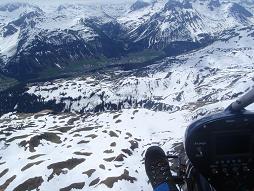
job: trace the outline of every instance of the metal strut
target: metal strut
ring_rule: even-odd
[[[254,88],[240,98],[231,104],[231,105],[226,109],[231,111],[234,112],[238,112],[242,110],[246,107],[252,104],[253,102],[254,104]]]

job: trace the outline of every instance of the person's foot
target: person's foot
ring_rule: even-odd
[[[145,166],[146,172],[150,181],[152,185],[153,189],[155,189],[159,186],[165,184],[169,187],[169,190],[177,190],[177,189],[173,180],[168,161],[164,151],[160,147],[156,146],[153,146],[149,148],[148,149],[145,156]]]

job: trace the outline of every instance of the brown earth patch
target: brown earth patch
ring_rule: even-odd
[[[128,158],[123,154],[121,154],[117,156],[114,161],[118,161],[119,162],[124,161],[124,158]]]
[[[62,116],[57,119],[59,120],[66,119],[66,116]],[[55,118],[55,117],[54,116],[54,118]]]
[[[116,146],[116,142],[114,142],[110,144],[111,147],[115,147]]]
[[[10,178],[6,180],[4,184],[0,185],[0,191],[5,191],[6,189],[10,184],[16,177],[16,175],[15,175]]]
[[[127,149],[122,149],[122,151],[130,156],[133,154],[131,150]]]
[[[99,164],[99,168],[103,169],[104,171],[105,169],[105,165],[101,164],[100,166]]]
[[[86,144],[90,142],[91,141],[85,141],[83,140],[77,143],[78,144]]]
[[[128,132],[125,134],[130,137],[132,137],[132,134]]]
[[[84,131],[91,131],[95,129],[97,129],[102,126],[96,126],[94,127],[87,127],[78,129],[70,133],[71,134],[78,133]]]
[[[135,140],[140,142],[141,140],[142,139],[135,138]]]
[[[39,146],[40,145],[40,141],[44,139],[44,140],[54,143],[58,144],[62,143],[61,139],[57,134],[53,133],[43,133],[43,134],[32,137],[29,141],[23,141],[19,143],[19,146],[25,147],[26,150],[28,146],[30,152],[35,152],[35,148]]]
[[[138,110],[134,110],[133,112],[133,116],[134,115],[140,111]]]
[[[34,163],[29,163],[24,167],[20,170],[23,171],[24,171],[32,167],[32,166],[41,164],[41,163],[45,161],[39,161]]]
[[[118,120],[114,123],[121,123],[122,121],[123,120]]]
[[[53,175],[57,175],[59,176],[62,172],[63,174],[63,169],[67,168],[67,169],[71,170],[77,166],[85,161],[85,159],[78,159],[72,158],[74,159],[70,159],[66,161],[55,163],[52,164],[47,167],[49,169],[53,169],[53,171],[51,175],[49,176],[48,181],[52,179],[55,176]]]
[[[82,183],[74,183],[64,188],[61,188],[60,191],[71,191],[73,189],[80,189],[80,190],[84,188],[85,184],[85,182],[80,182]]]
[[[117,130],[116,131],[121,134],[122,132],[123,131]]]
[[[75,155],[90,156],[94,153],[84,152],[74,152]]]
[[[61,131],[59,132],[65,133],[69,131],[74,127],[72,126],[68,126],[70,127],[61,127],[56,129],[56,131]]]
[[[96,170],[95,169],[91,169],[89,170],[84,172],[81,174],[85,174],[90,178],[92,175]]]
[[[78,134],[76,134],[72,137],[82,137],[82,135]]]
[[[36,178],[32,178],[27,180],[15,188],[13,191],[20,191],[35,190],[35,189],[40,190],[38,189],[44,181],[42,177],[34,177]]]
[[[109,133],[110,137],[119,137],[115,132],[111,131]]]
[[[2,178],[9,170],[10,169],[7,169],[3,170],[0,174],[0,178]]]
[[[110,154],[115,152],[111,149],[110,150],[106,150],[102,153]]]
[[[71,118],[67,123],[69,125],[73,125],[75,121],[77,121],[81,118],[77,117],[73,117],[75,118]]]
[[[90,138],[94,139],[98,137],[98,135],[92,134],[91,134],[84,137],[89,138]]]
[[[110,158],[104,158],[103,160],[107,162],[111,162],[115,160],[116,157],[112,157]]]
[[[93,186],[99,183],[100,179],[98,178],[94,180],[89,184],[89,187]]]
[[[113,118],[114,119],[115,119],[121,116],[121,114],[116,114],[118,115],[114,115]]]
[[[34,155],[32,156],[27,158],[27,159],[32,160],[33,160],[39,157],[44,156],[46,155],[44,154],[37,154],[39,155]]]
[[[131,147],[130,147],[132,151],[133,151],[138,148],[139,148],[139,145],[137,141],[132,140],[128,142],[131,144]]]
[[[135,183],[133,182],[138,180],[134,177],[132,177],[129,175],[129,171],[125,169],[123,174],[121,176],[117,177],[109,177],[106,179],[100,182],[102,183],[99,184],[104,184],[109,188],[113,188],[113,187],[116,182],[124,180],[129,181],[132,183]]]

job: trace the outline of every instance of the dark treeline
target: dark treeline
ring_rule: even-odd
[[[57,105],[55,101],[50,101],[46,102],[41,98],[35,95],[32,95],[25,92],[29,89],[27,89],[23,84],[20,84],[10,89],[0,92],[0,115],[14,111],[26,113],[33,113],[38,112],[42,110],[49,109],[58,112],[62,111],[64,108],[64,104],[58,104]]]

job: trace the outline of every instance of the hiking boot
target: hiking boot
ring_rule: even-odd
[[[153,189],[155,189],[162,185],[165,187],[165,184],[168,188],[168,190],[175,191],[179,190],[177,189],[172,176],[167,158],[164,151],[160,147],[156,146],[153,146],[149,148],[148,149],[145,156],[145,166],[146,172],[150,182],[151,182]]]

